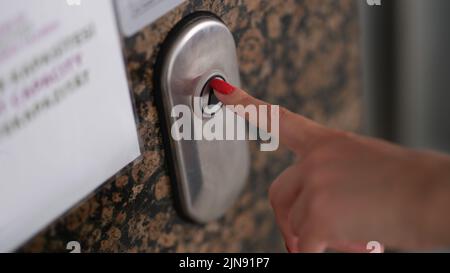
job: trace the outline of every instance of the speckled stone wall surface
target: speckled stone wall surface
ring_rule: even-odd
[[[254,95],[275,104],[279,104],[329,126],[354,131],[360,128],[360,60],[357,0],[282,0],[260,1],[225,0],[221,1],[186,1],[180,6],[132,37],[124,40],[127,65],[139,123],[138,128],[143,147],[143,157],[104,184],[95,192],[28,242],[18,251],[33,252],[47,251],[54,252],[66,252],[66,243],[73,240],[80,241],[82,252],[283,252],[284,248],[277,229],[267,197],[267,191],[271,181],[294,160],[290,153],[282,148],[272,153],[259,152],[258,143],[250,143],[253,163],[246,188],[240,198],[222,219],[205,225],[192,224],[182,219],[173,206],[173,195],[166,165],[159,120],[154,99],[153,74],[155,61],[161,44],[169,30],[184,16],[197,10],[208,10],[220,16],[232,31],[237,44],[241,76],[244,88]]]

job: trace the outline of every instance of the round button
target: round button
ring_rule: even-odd
[[[207,82],[204,86],[201,93],[201,104],[202,112],[204,117],[209,118],[213,117],[221,108],[223,105],[223,103],[219,101],[210,85],[210,81],[215,78],[219,78],[223,80],[225,80],[223,77],[219,76],[212,76]]]

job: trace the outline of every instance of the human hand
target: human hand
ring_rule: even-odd
[[[322,252],[328,249],[349,252],[368,252],[365,245],[370,241],[377,241],[388,247],[403,250],[412,250],[445,247],[450,245],[450,225],[445,216],[450,203],[450,158],[444,155],[408,149],[379,140],[341,131],[326,128],[308,119],[280,107],[279,130],[280,142],[285,145],[297,155],[298,160],[281,174],[272,184],[269,191],[269,198],[287,247],[292,252]],[[218,81],[211,83],[214,89],[223,93],[215,92],[216,96],[227,105],[269,105],[252,97],[239,88],[229,87]]]

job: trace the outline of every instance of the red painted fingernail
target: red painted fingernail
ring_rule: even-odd
[[[212,88],[220,93],[227,95],[228,95],[234,92],[235,90],[237,88],[219,78],[215,78],[210,81],[210,85]]]

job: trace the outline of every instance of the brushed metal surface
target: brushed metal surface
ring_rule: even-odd
[[[177,185],[181,208],[186,215],[195,222],[204,223],[221,217],[234,202],[241,192],[246,182],[249,170],[249,156],[248,145],[247,141],[229,140],[187,140],[175,141],[170,135],[172,125],[177,118],[171,117],[172,108],[177,105],[186,105],[193,109],[194,105],[194,98],[203,96],[202,105],[207,97],[205,87],[211,78],[217,76],[221,77],[235,86],[240,86],[239,70],[234,39],[227,27],[219,20],[211,16],[203,16],[195,19],[183,26],[169,46],[162,64],[160,89],[164,112],[164,116],[169,134],[172,165]],[[201,115],[201,119],[205,121],[221,117]],[[226,113],[226,117],[235,117],[234,113],[222,106]],[[234,119],[226,118],[223,125],[231,125]],[[192,119],[196,115],[192,113]]]

